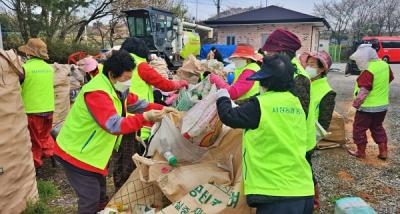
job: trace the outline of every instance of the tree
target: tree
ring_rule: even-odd
[[[331,25],[332,38],[335,39],[337,44],[341,44],[343,37],[347,30],[348,25],[351,23],[354,13],[360,3],[356,0],[341,0],[339,1],[323,1],[319,3],[314,3],[314,12],[321,17],[325,18]]]
[[[56,33],[59,31],[61,22],[72,14],[77,12],[79,8],[87,7],[90,4],[84,0],[0,0],[0,4],[7,10],[16,16],[19,30],[24,40],[26,40],[31,37],[36,37],[40,34],[43,34],[47,41],[51,41]]]
[[[356,8],[353,21],[351,25],[351,30],[353,34],[353,39],[357,41],[359,40],[365,35],[373,28],[375,16],[372,16],[378,5],[378,4],[379,3],[374,0],[365,0],[363,3]]]
[[[115,1],[113,0],[95,0],[93,1],[92,1],[89,8],[87,8],[91,11],[87,14],[91,14],[88,16],[84,16],[78,23],[74,23],[74,25],[78,25],[79,26],[78,31],[75,37],[74,42],[78,42],[82,40],[82,36],[86,28],[92,21],[97,20],[110,15],[112,14],[111,8],[111,4]]]
[[[385,30],[391,37],[393,34],[400,26],[399,17],[400,19],[400,1],[398,0],[383,0],[379,3],[381,3],[381,10],[380,12],[384,18]]]

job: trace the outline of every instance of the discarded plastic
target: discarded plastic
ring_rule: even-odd
[[[169,165],[174,166],[174,168],[177,164],[177,159],[175,155],[171,152],[172,150],[171,146],[167,140],[165,139],[167,138],[163,138],[161,139],[160,140],[160,144],[161,150],[160,152],[167,161],[168,161]]]
[[[335,214],[377,214],[374,210],[374,209],[369,206],[365,201],[358,197],[347,197],[345,198],[337,199],[335,209]]]

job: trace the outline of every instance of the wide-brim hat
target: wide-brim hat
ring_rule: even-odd
[[[251,45],[243,44],[238,44],[234,52],[229,58],[229,59],[236,58],[242,58],[251,59],[255,61],[259,61],[262,60],[262,56],[260,59],[260,56],[256,55],[255,51],[254,53],[254,49]]]
[[[264,57],[263,63],[260,70],[248,78],[246,79],[249,80],[260,80],[269,78],[274,77],[277,81],[288,82],[293,80],[293,77],[296,70],[288,56],[277,54],[279,55],[268,56]]]
[[[304,52],[300,55],[299,59],[301,64],[304,68],[307,66],[307,61],[309,57],[313,57],[317,59],[321,62],[323,66],[325,71],[329,70],[332,64],[332,60],[329,54],[325,51],[320,51],[318,52]]]
[[[28,40],[27,44],[24,45],[19,47],[18,49],[19,51],[32,56],[47,60],[48,59],[49,59],[48,53],[47,46],[40,38],[32,38]]]

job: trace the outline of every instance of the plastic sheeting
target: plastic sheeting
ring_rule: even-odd
[[[223,58],[224,59],[225,59],[232,55],[236,48],[236,45],[230,45],[212,44],[201,45],[200,58],[201,59],[205,59],[207,58],[207,54],[209,53],[212,47],[215,47],[221,54]]]

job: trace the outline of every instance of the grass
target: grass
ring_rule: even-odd
[[[43,214],[58,213],[59,208],[52,208],[48,206],[48,202],[53,199],[57,197],[59,195],[59,191],[56,186],[52,181],[45,181],[41,179],[37,179],[37,184],[39,195],[39,199],[36,203],[32,202],[28,202],[27,207],[23,213],[24,214]]]

